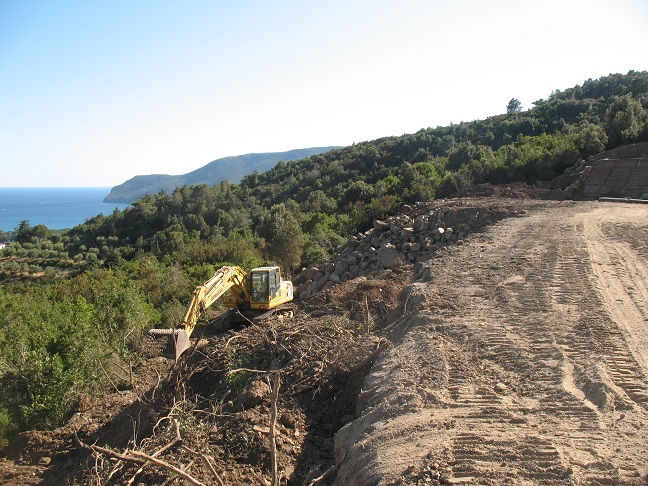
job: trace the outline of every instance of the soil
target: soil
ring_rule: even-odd
[[[31,431],[19,435],[0,457],[1,484],[185,484],[183,480],[158,464],[141,467],[130,460],[140,452],[179,468],[202,484],[272,484],[270,430],[274,425],[278,484],[647,484],[648,466],[648,207],[626,204],[536,200],[530,188],[508,188],[514,198],[482,197],[479,204],[506,207],[519,216],[501,221],[420,263],[345,282],[300,303],[296,318],[199,337],[177,364],[163,358],[146,359],[134,372],[134,387],[83,400],[66,425],[53,431]],[[280,385],[276,402],[271,393],[277,375]]]
[[[648,466],[648,207],[609,203],[544,203],[528,209],[524,217],[505,220],[419,267],[414,282],[405,291],[409,303],[390,337],[395,346],[380,356],[365,381],[357,419],[336,434],[336,453],[340,466],[335,484],[646,484]]]

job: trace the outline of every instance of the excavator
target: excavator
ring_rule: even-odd
[[[224,266],[202,285],[196,287],[191,301],[181,324],[176,329],[151,329],[148,335],[155,340],[166,339],[166,354],[173,356],[177,360],[190,346],[190,337],[199,320],[203,318],[208,308],[221,297],[224,305],[229,309],[217,319],[223,323],[249,322],[257,323],[276,313],[282,316],[293,317],[294,309],[290,303],[293,299],[293,286],[291,281],[282,279],[279,266],[269,266],[254,268],[248,273],[238,266]]]

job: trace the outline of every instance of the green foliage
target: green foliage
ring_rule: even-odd
[[[240,354],[232,348],[228,348],[225,355],[227,360],[226,367],[228,371],[224,380],[230,395],[235,396],[252,381],[253,375],[249,372],[242,369],[249,365],[248,361],[249,357]]]
[[[263,229],[266,240],[270,242],[269,251],[270,257],[281,265],[285,272],[289,275],[299,266],[303,252],[304,246],[304,240],[301,227],[295,207],[288,204],[281,203],[272,207],[264,222]]]
[[[9,442],[9,438],[13,436],[16,431],[16,427],[9,412],[6,408],[0,408],[0,448],[5,448]]]
[[[522,106],[521,102],[517,99],[516,98],[512,98],[509,102],[507,106],[507,113],[511,113],[518,112],[522,111]]]
[[[80,392],[97,392],[102,385],[105,372],[115,355],[132,361],[143,332],[160,321],[160,312],[148,302],[147,295],[137,279],[147,279],[135,270],[140,270],[143,265],[134,265],[129,273],[95,269],[57,284],[23,287],[5,286],[6,292],[0,294],[0,382],[5,392],[0,398],[0,441],[5,440],[17,431],[37,427],[52,427],[59,424],[70,410]]]
[[[341,231],[341,227],[344,223],[344,218],[340,218],[335,216],[321,213],[313,213],[301,223],[304,246],[304,251],[302,257],[302,265],[307,265],[327,259],[333,252],[336,248],[344,243],[345,239],[340,236]]]
[[[505,114],[449,126],[423,129],[413,134],[378,139],[276,165],[272,170],[244,177],[240,184],[193,185],[142,197],[127,209],[95,217],[68,231],[54,231],[22,221],[13,232],[0,232],[0,240],[12,242],[0,255],[0,277],[4,292],[0,293],[0,382],[4,392],[0,399],[0,444],[19,429],[55,426],[68,413],[78,391],[92,392],[100,388],[112,360],[135,361],[140,338],[152,325],[179,323],[195,286],[209,278],[224,263],[250,268],[277,261],[288,275],[300,267],[326,259],[353,234],[369,229],[373,219],[384,219],[405,203],[454,195],[474,184],[550,180],[580,159],[626,143],[648,141],[648,72],[631,72],[626,75],[612,75],[555,93],[523,112],[517,99],[512,99]],[[231,375],[231,387],[243,387],[249,378],[239,373]],[[232,366],[242,364],[233,356]]]
[[[438,193],[439,197],[449,197],[454,195],[460,191],[464,190],[470,187],[471,183],[465,176],[459,173],[450,172],[445,175],[440,185]]]
[[[227,452],[237,458],[246,458],[251,455],[256,454],[260,446],[259,434],[258,434],[252,430],[245,430],[237,431],[229,429],[224,431],[223,438],[223,443]]]
[[[535,102],[534,107],[523,112],[519,100],[512,98],[505,113],[486,119],[421,130],[413,134],[379,139],[288,162],[280,162],[271,170],[246,176],[239,185],[223,182],[212,187],[202,184],[177,188],[170,194],[162,192],[144,197],[124,211],[94,218],[67,233],[65,251],[81,264],[117,266],[142,254],[152,253],[161,261],[188,264],[219,261],[281,260],[282,246],[302,250],[302,261],[289,261],[285,264],[293,269],[331,251],[330,237],[322,237],[323,228],[316,225],[307,230],[301,223],[317,212],[338,217],[337,234],[344,239],[356,231],[366,229],[374,216],[396,208],[401,204],[450,195],[473,184],[524,181],[532,183],[554,177],[577,160],[623,144],[648,140],[648,72],[631,72],[626,75],[612,75],[552,94],[547,99]],[[291,200],[291,218],[279,223],[275,207]],[[30,230],[17,232],[24,241],[33,241]],[[251,236],[236,240],[241,231],[248,231]],[[98,253],[81,250],[82,246],[99,249]],[[288,238],[290,228],[297,230]]]
[[[608,135],[610,142],[616,145],[628,144],[638,142],[648,134],[648,111],[639,100],[634,98],[630,93],[623,96],[615,96],[605,115]]]
[[[545,134],[534,137],[520,137],[518,142],[502,148],[495,155],[509,171],[509,179],[514,180],[522,180],[533,184],[538,180],[547,180],[563,172],[565,168],[572,165],[581,153],[571,137],[560,134],[552,135]]]
[[[81,297],[57,299],[51,290],[39,289],[26,296],[18,295],[3,295],[2,300],[2,320],[0,324],[0,379],[4,392],[0,399],[0,408],[10,420],[15,430],[40,426],[53,426],[59,423],[71,407],[79,391],[95,387],[95,363],[102,359],[100,347],[94,346],[97,335],[93,322],[92,307]]]

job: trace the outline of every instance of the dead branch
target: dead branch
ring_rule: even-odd
[[[228,375],[234,373],[243,371],[251,373],[263,374],[267,374],[269,372],[267,371],[261,370],[257,370],[245,368],[239,368],[231,370],[230,369],[227,373]]]
[[[191,483],[197,486],[206,486],[205,484],[199,481],[191,476],[180,469],[166,462],[139,451],[134,451],[132,450],[128,452],[134,456],[148,462],[151,462],[183,478]]]
[[[75,441],[80,448],[92,451],[95,454],[100,453],[112,458],[127,462],[139,464],[143,466],[148,462],[155,464],[183,478],[196,486],[205,486],[204,484],[178,468],[164,461],[158,459],[152,456],[139,451],[132,450],[128,450],[123,454],[118,453],[102,447],[94,445],[89,445],[80,440],[77,433],[74,434]],[[179,429],[178,427],[176,439],[173,442],[177,440],[179,436]]]
[[[183,445],[183,448],[189,452],[195,455],[200,455],[211,471],[218,486],[224,486],[224,484],[220,478],[218,474],[212,464],[209,457],[204,454],[194,451],[187,447]]]
[[[156,457],[178,444],[183,442],[180,433],[179,424],[176,418],[172,419],[175,426],[176,431],[176,435],[174,439],[166,445],[154,453],[153,453],[151,457]],[[138,475],[143,471],[147,464],[144,464],[139,468],[127,483],[127,485],[131,485],[135,480]]]
[[[156,384],[153,388],[151,392],[151,400],[154,400],[155,396],[155,394],[160,385],[161,381],[161,376],[157,369],[154,370],[157,376],[157,380]]]
[[[119,392],[119,389],[110,377],[110,376],[108,372],[100,361],[97,361],[97,363],[104,373],[107,379],[116,392]]]
[[[201,456],[204,460],[208,466],[212,473],[218,485],[219,486],[224,486],[224,484],[215,470],[208,456],[201,454]]]
[[[368,299],[366,295],[364,297],[364,305],[363,309],[364,319],[364,334],[369,334],[371,325],[372,323],[372,318],[369,307],[368,303]]]
[[[335,472],[336,472],[346,457],[346,453],[337,464],[335,464],[328,469],[320,476],[312,480],[309,484],[309,486],[311,486],[316,485],[316,484],[326,480],[328,478]]]
[[[95,453],[94,456],[94,470],[96,478],[96,482],[98,486],[101,486],[101,479],[99,471],[99,462],[101,457],[100,455]],[[118,464],[122,464],[121,462]]]
[[[309,486],[316,475],[320,473],[322,467],[318,466],[309,471],[302,483],[302,486]]]
[[[106,479],[104,483],[105,484],[109,484],[113,476],[119,472],[123,469],[124,463],[120,461],[119,461],[117,465],[115,466]]]
[[[157,421],[152,430],[154,435],[156,433],[156,429],[160,426],[161,423],[167,420],[173,420],[173,419],[170,415],[166,415],[168,416],[163,417]]]
[[[337,465],[333,465],[323,473],[323,474],[316,478],[312,480],[309,484],[309,486],[312,486],[325,480],[329,477],[337,470],[339,466]]]
[[[239,334],[240,335],[235,335],[228,339],[228,340],[225,345],[224,350],[226,350],[232,340],[233,341],[235,339],[240,338],[243,336]]]
[[[388,345],[388,341],[382,339],[376,349],[365,358],[350,369],[350,373],[354,373],[360,370],[372,362],[380,352],[383,349]]]
[[[278,482],[277,465],[277,456],[275,430],[277,417],[277,402],[280,384],[280,374],[278,371],[274,373],[274,381],[272,385],[271,404],[271,418],[270,423],[269,438],[271,457],[272,479],[272,486],[277,486]]]
[[[140,464],[144,464],[146,461],[143,459],[131,456],[127,454],[121,454],[105,448],[99,446],[93,445],[89,445],[80,440],[77,433],[75,431],[74,438],[76,443],[80,448],[88,450],[94,453],[100,453],[112,458],[128,462]],[[133,452],[128,450],[127,450],[127,452]]]

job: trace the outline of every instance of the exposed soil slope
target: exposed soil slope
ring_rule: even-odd
[[[336,436],[336,454],[340,467],[335,484],[424,484],[428,483],[519,484],[646,484],[648,466],[648,208],[624,204],[564,202],[538,207],[524,217],[505,220],[460,246],[448,248],[444,257],[420,264],[415,280],[405,291],[406,310],[391,336],[396,345],[380,357],[364,383],[357,420],[343,428]]]

